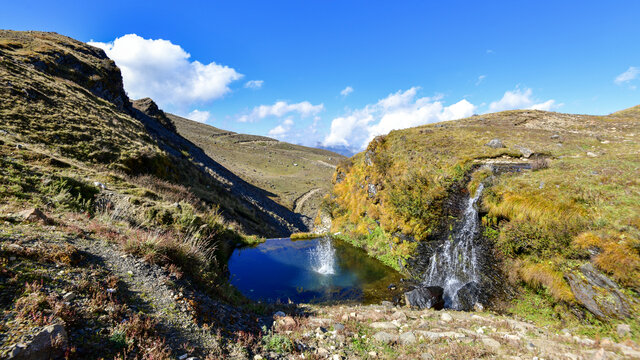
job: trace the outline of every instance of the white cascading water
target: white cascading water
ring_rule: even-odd
[[[473,281],[479,283],[479,267],[476,252],[475,240],[478,236],[479,232],[478,212],[475,205],[483,190],[483,184],[479,184],[474,196],[469,198],[464,214],[462,228],[452,238],[445,240],[444,244],[434,252],[430,260],[430,267],[425,276],[425,284],[431,286],[441,286],[444,290],[445,306],[456,309],[460,307],[456,294],[464,285]]]
[[[311,265],[312,269],[318,273],[325,275],[330,275],[335,274],[336,270],[335,259],[335,250],[333,246],[330,238],[326,237],[318,240],[317,246],[310,250],[310,257]]]

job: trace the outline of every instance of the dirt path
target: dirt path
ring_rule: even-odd
[[[294,201],[294,212],[299,213],[300,213],[305,203],[310,197],[322,189],[318,188],[315,188],[307,192],[300,197]]]
[[[337,166],[330,164],[321,160],[318,160],[316,161],[322,165],[335,169],[337,168]]]

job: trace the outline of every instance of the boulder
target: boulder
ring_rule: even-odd
[[[616,329],[617,333],[619,336],[624,338],[625,337],[631,333],[631,329],[630,325],[626,324],[618,324]]]
[[[36,208],[31,208],[33,209],[28,209],[21,212],[17,215],[20,217],[25,221],[32,222],[40,222],[45,224],[49,224],[52,222],[51,221],[40,209]]]
[[[506,147],[502,142],[500,139],[493,139],[484,145],[495,149],[500,148],[504,148]]]
[[[37,333],[28,344],[19,344],[10,352],[9,359],[16,360],[44,360],[61,358],[68,346],[68,336],[63,326],[59,324],[47,326]]]
[[[399,342],[404,345],[408,345],[413,344],[417,341],[415,336],[413,332],[409,331],[409,332],[402,333],[399,337]]]
[[[474,310],[475,305],[478,303],[486,302],[484,294],[480,286],[477,282],[471,281],[463,286],[458,290],[454,296],[453,302],[454,306],[453,307],[457,310],[469,311]]]
[[[576,301],[601,320],[606,320],[613,318],[624,319],[632,316],[633,300],[623,294],[619,286],[605,275],[599,271],[595,269],[591,263],[587,263],[578,269],[565,275],[565,278],[569,284]]]
[[[443,288],[436,286],[420,286],[408,292],[405,292],[405,301],[407,306],[421,308],[419,309],[432,308],[436,310],[440,310],[444,308]]]
[[[515,148],[519,151],[520,151],[522,155],[524,158],[528,158],[535,153],[531,150],[527,148],[522,146],[516,145]]]
[[[397,342],[398,340],[398,335],[392,334],[382,331],[380,331],[373,335],[373,338],[378,341],[384,343],[390,343]]]

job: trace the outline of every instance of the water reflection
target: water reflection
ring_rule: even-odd
[[[295,241],[288,239],[271,239],[255,247],[238,249],[232,255],[229,261],[230,282],[249,298],[269,302],[283,301],[310,302],[351,301],[366,303],[372,303],[390,299],[392,294],[387,289],[388,284],[399,282],[400,274],[369,256],[362,250],[336,240],[322,239]]]

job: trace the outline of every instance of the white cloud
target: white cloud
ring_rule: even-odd
[[[210,112],[206,111],[201,111],[196,109],[192,111],[186,116],[189,119],[199,122],[205,123],[210,117]]]
[[[330,132],[325,138],[322,144],[326,146],[345,146],[355,150],[362,150],[372,138],[378,135],[385,134],[392,130],[412,127],[429,123],[462,118],[471,116],[477,107],[464,99],[450,106],[444,106],[440,96],[432,98],[426,97],[416,98],[418,87],[413,87],[405,91],[399,91],[361,109],[356,110],[344,116],[332,120]]]
[[[548,111],[556,107],[561,106],[561,104],[556,104],[553,99],[542,102],[538,102],[532,98],[532,90],[528,88],[524,90],[517,88],[512,91],[506,91],[502,98],[498,101],[490,103],[489,108],[489,112],[494,112],[506,110],[523,109],[532,109]]]
[[[157,39],[145,39],[135,34],[127,34],[108,43],[94,42],[88,44],[104,49],[107,54],[121,68],[125,89],[131,98],[152,97],[162,108],[168,105],[183,106],[199,102],[205,102],[217,99],[230,92],[229,84],[243,76],[232,68],[212,62],[208,64],[203,64],[198,61],[190,61],[190,55],[181,46],[174,44],[167,40]]]
[[[345,97],[352,93],[354,90],[351,86],[347,86],[347,87],[343,89],[340,93],[343,97]]]
[[[614,79],[614,83],[620,85],[631,82],[632,81],[640,77],[640,68],[630,66],[626,71],[620,74]]]
[[[247,81],[244,85],[245,88],[255,89],[259,89],[263,86],[264,82],[263,80],[249,80],[251,81]]]
[[[286,137],[287,137],[289,131],[292,127],[294,125],[294,121],[290,118],[287,118],[279,125],[275,127],[268,132],[268,135],[279,139],[282,140]]]
[[[475,84],[477,86],[481,84],[486,77],[486,75],[480,75],[477,80]]]
[[[282,117],[291,113],[296,113],[302,117],[307,117],[312,115],[316,115],[324,109],[324,104],[314,105],[307,101],[290,104],[285,101],[278,101],[272,105],[261,105],[253,108],[252,112],[240,116],[236,119],[240,122],[252,122],[269,117]]]

